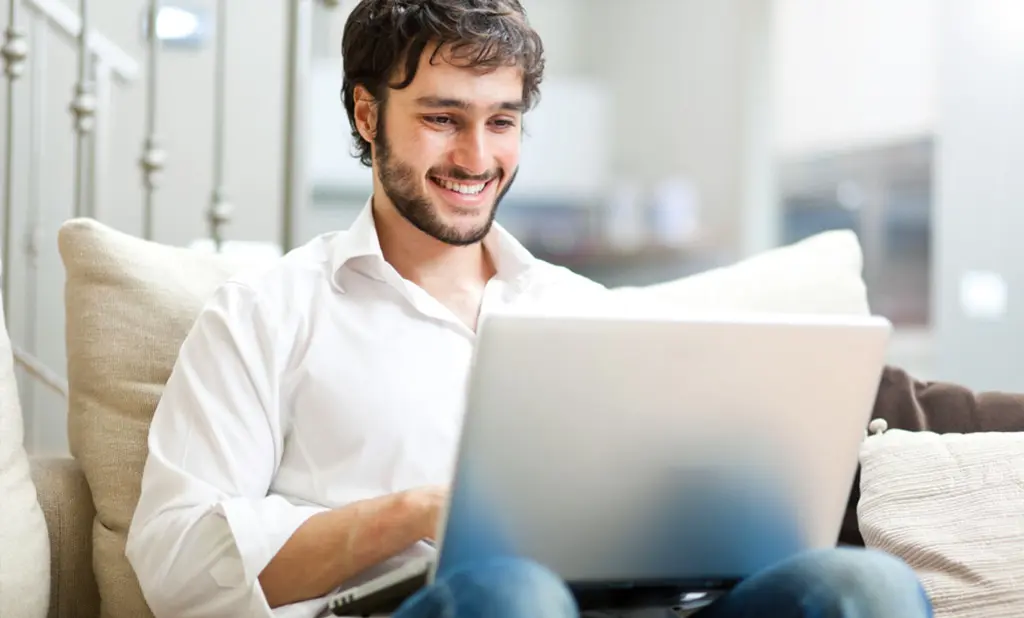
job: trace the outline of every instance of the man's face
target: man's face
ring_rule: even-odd
[[[490,229],[500,201],[511,185],[519,164],[522,116],[522,75],[516,67],[504,67],[488,72],[482,72],[449,63],[446,53],[438,54],[432,62],[429,47],[421,58],[416,78],[407,88],[390,91],[386,102],[379,114],[374,146],[375,170],[385,193],[404,218],[429,236],[451,245],[468,245],[482,240]]]

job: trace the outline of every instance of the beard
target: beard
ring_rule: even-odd
[[[374,138],[375,154],[379,178],[384,192],[401,216],[422,232],[439,241],[452,246],[466,246],[480,242],[487,236],[493,225],[499,204],[513,184],[518,170],[514,171],[491,205],[485,222],[470,229],[462,229],[444,222],[439,215],[437,207],[422,185],[421,180],[410,166],[396,157],[387,136],[381,109],[377,134]],[[480,175],[469,174],[458,168],[445,169],[433,168],[427,172],[426,182],[432,182],[431,176],[445,177],[455,180],[473,182],[485,182],[491,180],[500,183],[506,174],[500,169]]]

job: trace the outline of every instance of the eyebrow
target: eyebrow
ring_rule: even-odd
[[[452,98],[429,96],[426,96],[416,99],[416,103],[421,107],[436,108],[454,108],[468,111],[472,106],[468,101]],[[501,102],[491,106],[491,109],[513,112],[523,112],[525,109],[525,104],[520,100],[518,101],[509,101]]]

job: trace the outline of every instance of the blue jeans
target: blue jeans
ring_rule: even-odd
[[[871,550],[842,548],[807,553],[790,559],[747,579],[727,594],[694,614],[695,618],[932,618],[931,605],[914,572],[902,562],[889,555]],[[414,595],[394,614],[392,618],[576,618],[580,615],[573,597],[562,581],[549,571],[530,562],[509,558],[495,558],[451,573]]]

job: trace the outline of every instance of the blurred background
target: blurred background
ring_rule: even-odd
[[[953,380],[979,390],[1024,390],[1024,187],[1024,1],[1000,0],[522,0],[547,46],[548,70],[539,107],[528,116],[521,174],[498,218],[538,255],[609,285],[654,283],[714,268],[827,229],[853,229],[861,239],[871,306],[898,325],[890,359],[923,379]],[[85,214],[132,234],[144,233],[147,190],[139,159],[147,154],[160,173],[152,194],[151,238],[163,243],[204,246],[220,234],[234,251],[278,251],[325,231],[348,226],[369,195],[370,175],[350,155],[349,127],[339,99],[341,31],[355,0],[163,0],[156,4],[155,39],[149,39],[148,0],[2,0],[11,5],[28,50],[14,93],[13,150],[7,150],[15,211],[11,221],[9,325],[14,341],[63,373],[62,270],[56,248],[56,230],[76,209],[76,142],[71,104],[79,74],[76,20],[87,9],[96,102],[89,164],[95,173]],[[28,380],[23,385],[32,448],[59,449],[65,438],[63,408]],[[293,217],[282,216],[284,202],[294,204]]]

